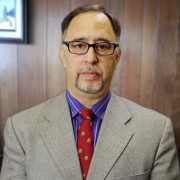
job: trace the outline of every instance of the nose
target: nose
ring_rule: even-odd
[[[98,59],[97,60],[97,55],[94,50],[93,47],[90,47],[88,51],[84,56],[85,63],[86,62],[92,64],[93,64],[97,63]]]

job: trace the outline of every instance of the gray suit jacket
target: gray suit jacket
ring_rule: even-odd
[[[140,106],[128,100],[124,99],[112,94],[111,98],[106,111],[92,160],[87,180],[113,180],[117,179],[122,180],[179,180],[179,168],[171,121],[166,117],[156,112]],[[5,138],[4,156],[1,176],[0,180],[82,180],[81,171],[74,137],[69,108],[65,96],[63,92],[61,95],[37,106],[18,114],[7,120],[4,134]]]

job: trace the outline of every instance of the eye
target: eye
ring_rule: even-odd
[[[109,50],[111,47],[109,43],[98,43],[100,44],[96,44],[96,46],[95,46],[97,50],[104,51]]]
[[[87,44],[86,44],[82,42],[71,42],[70,46],[72,47],[70,48],[79,49],[86,49],[87,48]]]

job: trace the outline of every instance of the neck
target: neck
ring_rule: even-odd
[[[78,91],[79,92],[75,93],[68,89],[72,96],[76,99],[83,105],[87,108],[89,108],[89,109],[95,104],[99,102],[108,94],[109,90],[105,91],[102,91],[98,93],[94,94],[90,94],[84,93],[78,90]]]

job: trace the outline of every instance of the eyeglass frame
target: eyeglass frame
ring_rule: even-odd
[[[87,53],[88,52],[90,47],[93,47],[94,51],[97,55],[103,56],[107,56],[112,55],[117,47],[119,47],[119,44],[114,43],[110,42],[102,42],[91,44],[81,41],[63,41],[62,44],[66,45],[68,47],[68,51],[73,54],[79,55],[83,55]],[[96,52],[95,47],[97,44],[102,44],[100,43],[105,43],[114,45],[114,48],[112,53],[110,54],[104,54],[106,55],[99,54]],[[73,42],[80,42],[88,45],[87,51],[84,53],[79,53],[81,54],[71,52],[69,46],[70,42],[71,44]]]

